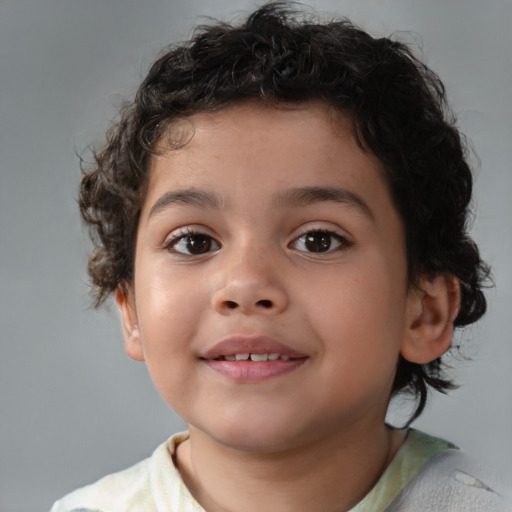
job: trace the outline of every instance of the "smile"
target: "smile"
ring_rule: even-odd
[[[266,358],[267,354],[252,354],[252,356],[260,357],[265,357],[265,359],[256,360],[252,357],[246,359],[232,360],[228,360],[226,357],[212,360],[203,360],[204,364],[218,375],[238,383],[255,383],[279,377],[294,371],[303,366],[309,358],[305,357],[296,359],[286,356],[271,360]],[[240,354],[244,356],[247,354]]]
[[[261,354],[255,353],[240,353],[233,355],[228,355],[221,357],[217,358],[217,360],[236,361],[248,361],[248,360],[256,362],[283,360],[286,361],[290,359],[290,356],[277,353],[265,353]]]
[[[291,347],[276,340],[265,336],[249,336],[235,335],[222,340],[201,355],[200,359],[206,366],[217,374],[239,383],[253,383],[263,381],[283,375],[296,370],[303,366],[310,358],[305,354],[297,351]]]

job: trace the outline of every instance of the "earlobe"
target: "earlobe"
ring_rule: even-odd
[[[133,290],[127,286],[126,291],[119,288],[116,290],[115,295],[116,302],[120,312],[121,317],[123,334],[126,354],[131,358],[138,361],[144,361],[144,355],[140,337],[140,333],[135,306],[133,298]]]
[[[458,279],[449,274],[438,274],[433,277],[423,276],[418,284],[409,293],[406,333],[401,348],[401,355],[408,361],[420,364],[426,364],[443,355],[450,347],[453,334],[453,323],[458,313],[460,305],[460,287]]]

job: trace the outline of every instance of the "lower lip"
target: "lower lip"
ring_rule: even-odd
[[[257,382],[267,380],[293,371],[301,367],[307,361],[306,357],[296,359],[254,362],[248,361],[205,360],[205,364],[218,373],[233,380],[241,382]]]

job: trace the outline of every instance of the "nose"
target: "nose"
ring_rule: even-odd
[[[278,270],[272,262],[257,256],[244,254],[240,256],[236,262],[225,262],[226,267],[217,289],[212,296],[212,306],[218,312],[224,315],[241,313],[247,315],[259,314],[264,315],[274,315],[282,312],[288,307],[288,296],[284,287],[282,280],[278,278]]]

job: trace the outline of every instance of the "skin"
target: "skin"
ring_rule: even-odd
[[[458,289],[452,278],[444,276],[420,280],[420,288],[407,286],[404,225],[392,202],[378,158],[356,146],[349,118],[319,103],[276,108],[251,103],[233,106],[216,113],[193,115],[180,129],[190,132],[189,142],[179,149],[167,150],[163,140],[160,155],[152,158],[149,185],[138,228],[134,282],[116,296],[121,311],[127,352],[133,359],[145,361],[155,385],[169,405],[187,421],[191,437],[179,446],[175,461],[189,490],[207,511],[349,510],[371,489],[403,441],[406,433],[388,428],[384,422],[399,353],[414,362],[427,362],[446,352],[451,340],[451,323],[457,311]],[[301,364],[291,371],[257,380],[233,379],[211,368],[204,355],[221,341],[234,336],[272,338],[302,356]],[[290,189],[313,189],[343,190],[342,197],[307,197],[291,200]],[[305,234],[332,244],[325,252],[306,242]],[[190,255],[189,232],[196,243],[207,243],[205,252]]]

